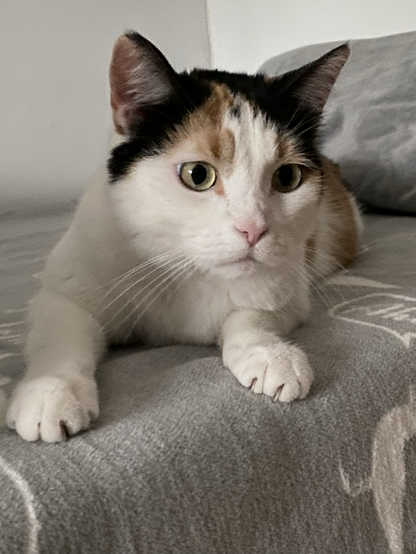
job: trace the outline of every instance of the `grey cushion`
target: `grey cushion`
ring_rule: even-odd
[[[360,199],[376,207],[406,211],[416,213],[416,32],[373,39],[351,41],[351,55],[335,86],[327,104],[323,137],[324,152],[341,166],[342,175]],[[259,70],[273,76],[298,67],[318,57],[340,44],[336,42],[305,47],[271,58]]]
[[[6,554],[335,554],[409,554],[416,551],[416,337],[416,231],[414,218],[366,216],[365,250],[349,273],[339,275],[316,291],[311,319],[291,336],[308,353],[317,378],[307,399],[284,406],[244,389],[222,365],[218,348],[175,346],[156,349],[135,348],[112,351],[98,370],[101,413],[94,429],[61,444],[25,443],[11,430],[0,430],[0,552]],[[8,393],[24,369],[21,351],[26,303],[38,285],[34,274],[40,270],[45,256],[70,220],[65,215],[3,223],[1,232],[2,274],[0,281],[1,321],[0,384]]]

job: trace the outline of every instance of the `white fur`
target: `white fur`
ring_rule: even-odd
[[[271,190],[271,177],[276,167],[275,130],[245,104],[238,119],[225,116],[224,124],[234,133],[236,143],[234,171],[221,177],[226,195],[218,195],[212,190],[197,193],[188,189],[178,180],[176,169],[180,163],[205,159],[190,139],[186,139],[166,153],[138,162],[124,179],[109,185],[104,170],[90,183],[69,230],[49,257],[42,278],[43,288],[30,305],[31,328],[26,347],[28,366],[26,376],[15,391],[7,421],[26,440],[57,441],[86,427],[98,414],[97,393],[93,375],[98,359],[104,353],[106,341],[122,341],[141,337],[153,345],[179,342],[221,345],[225,364],[243,385],[283,401],[304,397],[310,388],[312,375],[306,356],[296,347],[285,342],[281,337],[307,318],[309,310],[309,286],[305,261],[305,241],[315,232],[325,261],[333,238],[326,224],[331,215],[325,201],[319,203],[317,187],[310,181],[287,195]],[[235,225],[251,223],[266,224],[269,232],[252,248]]]

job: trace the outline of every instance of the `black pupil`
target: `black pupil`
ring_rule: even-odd
[[[280,181],[283,186],[290,186],[292,182],[293,178],[293,170],[291,166],[289,165],[283,165],[279,170],[279,177]]]
[[[207,171],[205,167],[201,164],[197,164],[191,171],[191,175],[193,183],[196,185],[200,185],[206,180],[207,176]]]

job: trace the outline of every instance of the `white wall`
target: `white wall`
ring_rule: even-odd
[[[297,47],[315,43],[356,38],[369,38],[408,31],[416,29],[416,0],[219,0],[207,0],[212,44],[212,62],[214,67],[236,71],[244,71],[255,72],[267,58]]]
[[[267,58],[295,47],[311,43],[351,38],[373,37],[416,29],[416,0],[248,0],[0,0],[0,213],[13,212],[28,208],[47,208],[78,197],[88,177],[104,159],[110,121],[107,78],[108,64],[114,40],[127,28],[136,29],[156,43],[165,53],[176,68],[211,65],[230,70],[255,71]]]
[[[114,41],[126,28],[134,28],[159,45],[177,70],[196,65],[208,66],[210,61],[205,0],[23,0],[0,0],[0,209],[2,213],[20,211],[30,199],[31,208],[47,208],[78,196],[89,176],[103,160],[110,122],[107,79],[109,59]]]

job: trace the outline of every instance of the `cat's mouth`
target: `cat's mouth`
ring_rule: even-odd
[[[256,261],[250,254],[246,255],[241,257],[235,260],[223,262],[219,265],[224,266],[240,266],[242,267],[251,265],[257,262]]]
[[[217,273],[228,279],[232,279],[250,275],[257,270],[257,266],[260,262],[254,258],[251,254],[246,254],[238,258],[225,261],[221,261],[211,268],[212,273]]]

